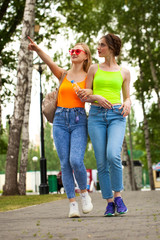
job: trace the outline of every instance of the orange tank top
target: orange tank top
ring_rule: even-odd
[[[57,105],[58,107],[69,108],[75,108],[77,107],[84,108],[85,103],[83,101],[82,103],[79,97],[78,97],[74,90],[71,82],[65,77],[59,89]],[[76,83],[80,86],[80,88],[84,89],[85,87],[86,79],[85,77],[85,80],[81,81]]]

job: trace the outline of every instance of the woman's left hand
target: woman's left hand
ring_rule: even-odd
[[[130,112],[131,108],[131,100],[129,99],[127,99],[121,106],[119,109],[123,109],[122,113],[120,114],[124,116],[122,117],[126,117]]]

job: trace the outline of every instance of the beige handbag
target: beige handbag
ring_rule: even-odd
[[[53,121],[55,113],[57,106],[58,93],[60,85],[61,85],[63,80],[65,77],[67,73],[68,72],[64,72],[61,77],[60,81],[59,86],[57,89],[46,95],[42,103],[42,112],[46,118],[50,123],[53,123]]]

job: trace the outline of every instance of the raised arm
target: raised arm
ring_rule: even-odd
[[[65,70],[61,68],[55,63],[52,60],[49,55],[48,55],[40,48],[39,47],[35,42],[34,44],[34,42],[28,35],[28,38],[30,42],[28,46],[28,49],[36,52],[39,56],[48,66],[51,70],[54,75],[55,75],[59,80],[62,74]]]

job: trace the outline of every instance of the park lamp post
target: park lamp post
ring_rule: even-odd
[[[49,187],[47,181],[47,167],[45,155],[44,144],[44,136],[43,119],[42,107],[43,95],[42,90],[41,77],[43,72],[46,67],[47,66],[43,63],[41,63],[39,62],[38,64],[34,64],[34,68],[39,72],[40,80],[40,111],[41,131],[41,135],[40,133],[41,139],[41,150],[40,165],[40,169],[41,183],[39,187],[39,193],[42,194],[49,194]]]
[[[35,173],[35,192],[37,192],[37,188],[36,179],[36,164],[38,160],[38,157],[36,156],[35,155],[32,159],[33,163],[34,161]]]

